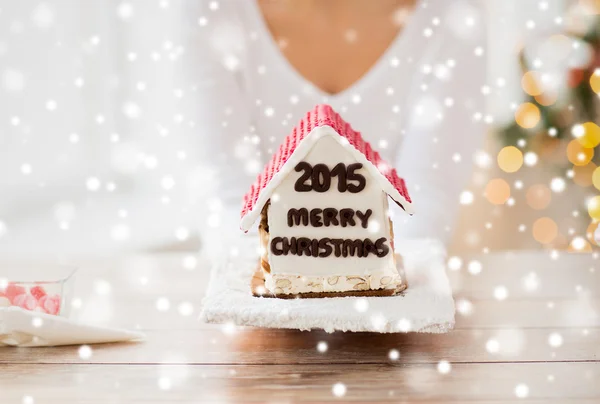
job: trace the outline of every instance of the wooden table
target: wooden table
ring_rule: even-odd
[[[91,358],[81,359],[77,347],[43,348],[0,348],[0,402],[4,404],[25,402],[46,403],[192,402],[391,401],[504,403],[514,401],[568,403],[600,403],[600,277],[597,256],[538,253],[499,253],[476,257],[463,257],[463,268],[449,272],[458,308],[456,330],[445,335],[304,332],[201,324],[197,319],[209,272],[206,264],[187,254],[146,255],[110,260],[82,259],[77,288],[75,318],[93,318],[95,322],[145,330],[148,336],[147,342],[94,345]],[[477,276],[468,272],[467,263],[473,259],[480,261],[483,269]],[[390,359],[389,351],[399,350],[400,359]],[[320,341],[328,345],[325,353],[316,349]]]

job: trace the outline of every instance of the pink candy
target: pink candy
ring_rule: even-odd
[[[47,294],[43,287],[41,286],[37,286],[30,288],[30,293],[35,299],[39,301],[42,297],[46,296]]]
[[[46,313],[54,315],[58,314],[60,310],[60,298],[57,294],[52,296],[43,296],[39,301],[40,306]]]
[[[7,298],[12,302],[16,296],[27,293],[25,287],[19,286],[12,283],[9,283],[4,293]]]
[[[27,288],[13,283],[9,283],[3,293],[0,293],[0,297],[3,297],[9,301],[13,306],[17,306],[27,310],[33,311],[34,310],[53,315],[59,315],[61,304],[61,299],[59,295],[48,295],[46,291],[43,287],[38,285],[31,287],[27,292]]]
[[[27,294],[21,294],[16,296],[15,296],[12,302],[13,305],[18,306],[24,309],[29,310],[33,310],[37,307],[38,303],[36,299],[32,296]]]

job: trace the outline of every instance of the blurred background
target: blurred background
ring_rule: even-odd
[[[218,196],[210,194],[211,167],[203,165],[201,156],[210,145],[198,140],[197,132],[202,129],[189,98],[202,89],[192,85],[184,71],[202,62],[202,55],[194,51],[194,33],[205,28],[219,9],[218,1],[193,2],[181,0],[128,0],[78,1],[74,0],[0,1],[0,252],[7,254],[111,254],[136,251],[197,250],[237,217],[224,216]],[[594,153],[600,141],[600,0],[483,0],[487,19],[488,46],[474,49],[476,55],[487,59],[486,113],[473,117],[487,125],[485,146],[470,158],[475,168],[470,183],[460,195],[461,216],[449,250],[456,253],[493,251],[504,249],[554,249],[590,252],[597,244],[593,236],[600,219],[600,157]],[[225,34],[218,44],[227,62],[232,40]],[[463,15],[467,4],[456,0],[453,13]]]

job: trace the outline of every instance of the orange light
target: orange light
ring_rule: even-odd
[[[505,203],[510,197],[510,187],[506,181],[500,178],[496,178],[489,181],[485,189],[485,196],[491,204],[501,205]]]
[[[573,239],[569,245],[568,250],[570,252],[587,253],[592,252],[592,248],[589,242],[582,237],[575,237]]]
[[[590,85],[592,89],[595,93],[600,94],[600,69],[596,69],[594,73],[591,75],[590,80]]]
[[[589,200],[587,205],[588,213],[592,219],[596,220],[600,220],[600,196],[595,196]]]
[[[596,189],[600,190],[600,168],[595,168],[595,169],[592,174],[592,182]]]
[[[521,82],[522,87],[524,91],[528,94],[532,96],[538,96],[542,94],[543,90],[540,84],[541,83],[540,74],[536,71],[527,71],[523,76]]]
[[[592,185],[593,172],[596,170],[597,166],[592,162],[584,166],[574,166],[573,169],[574,174],[573,181],[578,185],[583,187],[587,187]]]
[[[554,91],[548,91],[535,97],[536,102],[543,106],[550,106],[554,104],[555,104],[558,99],[558,92]]]
[[[597,246],[598,244],[595,239],[595,232],[600,222],[596,221],[592,221],[589,225],[586,231],[586,236],[587,238],[592,244]]]
[[[503,148],[502,148],[497,157],[497,161],[499,166],[502,170],[506,172],[511,173],[515,172],[519,170],[523,164],[523,155],[521,151],[517,148],[513,146],[508,146]]]
[[[526,197],[527,202],[530,207],[536,210],[540,210],[546,208],[550,204],[551,200],[551,192],[549,188],[542,184],[538,184],[532,186],[527,190]]]
[[[583,147],[590,149],[596,147],[600,142],[600,127],[592,122],[586,122],[581,124],[577,131],[578,136],[576,138]]]
[[[543,217],[536,220],[533,225],[532,232],[534,239],[539,242],[543,244],[548,244],[554,241],[558,233],[558,228],[556,223],[551,218],[547,217]]]
[[[515,120],[520,127],[527,128],[533,128],[539,123],[540,119],[540,112],[538,107],[532,103],[527,102],[518,107],[515,113]]]
[[[594,155],[594,150],[592,149],[583,147],[581,143],[576,139],[570,141],[567,147],[567,156],[569,161],[573,164],[577,166],[585,166],[590,162]]]

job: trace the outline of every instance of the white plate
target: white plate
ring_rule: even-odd
[[[123,341],[140,340],[145,338],[144,333],[80,324],[62,317],[29,311],[14,306],[0,309],[0,346],[5,345],[26,347],[92,344]]]
[[[256,264],[256,259],[247,257],[234,260],[213,268],[201,315],[203,320],[210,323],[232,323],[237,325],[308,330],[313,329],[323,329],[329,332],[338,331],[364,331],[388,333],[395,332],[418,332],[441,333],[451,330],[454,325],[454,302],[446,273],[446,254],[443,245],[435,240],[410,240],[399,243],[395,250],[403,256],[408,289],[402,295],[390,297],[356,297],[301,299],[258,298],[251,295],[249,283]]]

